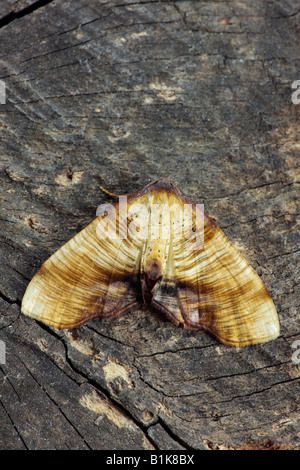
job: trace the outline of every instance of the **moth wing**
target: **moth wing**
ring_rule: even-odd
[[[136,292],[136,284],[138,277],[141,248],[141,241],[132,237],[122,238],[116,237],[115,228],[119,226],[119,214],[117,210],[114,217],[108,218],[108,224],[103,215],[98,217],[48,259],[34,277],[28,286],[22,301],[22,312],[27,315],[57,328],[74,328],[95,317],[107,317],[116,316],[125,311],[137,303]]]
[[[174,240],[173,247],[175,274],[177,282],[177,298],[185,326],[191,328],[201,328],[210,332],[220,341],[226,344],[238,347],[272,340],[279,335],[279,324],[276,310],[273,302],[262,281],[242,255],[221,230],[209,217],[204,214],[204,230],[199,248],[194,238]]]

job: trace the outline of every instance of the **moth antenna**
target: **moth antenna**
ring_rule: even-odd
[[[113,193],[112,193],[105,189],[101,186],[100,185],[100,189],[105,193],[112,197],[116,197],[119,198],[117,197],[128,196],[126,195],[120,195]]]

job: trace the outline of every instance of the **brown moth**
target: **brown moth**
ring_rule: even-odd
[[[105,209],[96,219],[49,258],[36,274],[28,286],[22,302],[22,313],[57,328],[70,329],[77,327],[94,318],[101,317],[115,317],[144,303],[156,309],[177,325],[182,324],[185,328],[204,329],[216,337],[220,342],[237,347],[274,340],[279,334],[279,322],[274,304],[262,281],[240,253],[211,218],[191,200],[183,195],[177,187],[167,178],[161,178]]]

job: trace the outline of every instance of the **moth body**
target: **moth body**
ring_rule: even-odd
[[[145,244],[145,249],[143,255],[141,259],[141,266],[140,270],[141,276],[142,294],[144,303],[150,304],[154,295],[157,283],[162,276],[165,271],[166,265],[166,258],[165,253],[167,249],[168,244],[166,240],[155,240],[149,239]]]

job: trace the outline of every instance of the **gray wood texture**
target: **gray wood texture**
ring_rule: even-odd
[[[0,225],[0,347],[6,347],[4,364],[0,364],[0,449],[179,449],[300,448],[299,383],[300,371],[294,341],[299,340],[299,129],[300,105],[293,104],[291,83],[300,79],[299,27],[300,13],[298,0],[235,2],[201,1],[60,0],[44,2],[2,0],[0,26],[1,55],[0,78],[6,89],[6,103],[0,105],[1,204]],[[204,206],[263,279],[277,307],[281,326],[281,337],[269,343],[237,349],[222,345],[206,333],[181,330],[148,310],[135,310],[117,319],[93,321],[77,330],[76,336],[52,329],[20,314],[20,304],[28,282],[46,259],[95,217],[98,205],[112,200],[100,190],[100,185],[117,194],[131,193],[160,176],[168,176],[187,195]]]

